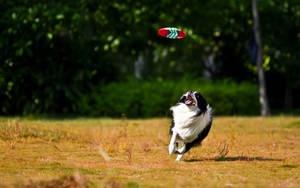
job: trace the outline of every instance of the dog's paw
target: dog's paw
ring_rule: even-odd
[[[182,159],[183,155],[184,154],[178,154],[177,159],[176,157],[176,161],[180,161]]]

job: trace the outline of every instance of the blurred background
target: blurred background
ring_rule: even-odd
[[[212,106],[216,115],[259,115],[260,111],[258,78],[255,54],[256,49],[253,26],[252,4],[250,0],[191,0],[181,1],[163,0],[159,1],[149,0],[80,0],[76,1],[62,0],[20,0],[6,1],[0,0],[0,115],[56,114],[94,116],[127,117],[138,118],[167,116],[171,105],[175,104],[182,93],[190,89],[200,91]],[[300,114],[300,0],[260,0],[258,6],[262,48],[262,63],[265,73],[267,95],[272,114]],[[186,38],[179,40],[166,39],[158,36],[157,30],[163,27],[177,27],[183,29],[187,34]]]

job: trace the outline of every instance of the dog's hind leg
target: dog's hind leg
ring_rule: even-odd
[[[179,154],[182,154],[186,152],[186,144],[184,143],[182,147],[180,149],[176,150]]]
[[[177,155],[176,161],[180,161],[183,156],[183,155],[186,151],[186,144],[184,143],[182,147],[178,150],[176,151],[180,154]]]
[[[176,160],[176,161],[180,161],[183,156],[183,154],[178,154]]]

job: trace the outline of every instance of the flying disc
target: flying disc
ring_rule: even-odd
[[[167,28],[162,28],[158,30],[158,34],[163,37],[173,39],[181,39],[185,37],[186,35],[186,33],[182,30],[177,28],[171,27],[165,27]]]

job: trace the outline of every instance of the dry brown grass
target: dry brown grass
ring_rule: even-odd
[[[250,118],[244,117],[219,117],[214,119],[213,125],[210,133],[200,147],[192,148],[190,152],[185,155],[182,162],[175,162],[175,156],[169,156],[167,151],[169,139],[168,131],[170,120],[166,119],[132,120],[123,119],[119,120],[105,119],[47,120],[30,120],[14,118],[0,118],[0,186],[11,187],[27,186],[36,187],[58,182],[77,183],[76,177],[83,177],[85,186],[92,187],[204,187],[298,187],[300,183],[300,118],[290,117],[278,117],[266,118],[254,117]]]

